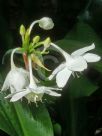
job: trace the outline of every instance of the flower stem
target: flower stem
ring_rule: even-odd
[[[56,44],[52,43],[50,44],[59,51],[60,51],[60,52],[64,57],[66,61],[67,59],[70,55],[58,46]]]
[[[26,53],[23,53],[23,57],[25,65],[26,70],[28,71],[29,69],[28,58]]]
[[[32,63],[31,56],[28,57],[29,66],[30,78],[30,85],[28,85],[32,88],[37,87],[37,86],[34,80],[33,76],[32,67]]]
[[[35,24],[38,23],[39,20],[37,20],[33,22],[32,23],[29,28],[29,36],[30,34],[32,29]]]

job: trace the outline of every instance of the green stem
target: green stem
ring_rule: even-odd
[[[40,42],[38,43],[33,47],[36,48],[43,45],[44,43],[45,42]]]

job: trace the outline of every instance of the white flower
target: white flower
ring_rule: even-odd
[[[45,30],[49,30],[53,28],[54,26],[53,20],[51,18],[47,17],[44,17],[39,20],[37,20],[33,22],[32,23],[30,26],[29,30],[29,34],[30,34],[32,29],[34,25],[38,23],[40,25],[38,26]]]
[[[13,56],[16,50],[19,50],[19,48],[17,48],[13,50],[11,56],[11,69],[9,73],[7,75],[2,88],[1,91],[5,91],[10,88],[11,93],[17,92],[17,91],[21,90],[21,89],[26,87],[29,83],[29,75],[27,71],[21,68],[17,68],[14,63],[13,60]]]
[[[70,55],[66,52],[56,45],[52,43],[50,44],[61,52],[65,59],[65,62],[64,62],[55,69],[49,77],[49,80],[53,79],[56,75],[56,82],[58,86],[59,87],[63,88],[66,84],[69,78],[73,72],[81,72],[85,70],[86,68],[87,70],[87,63],[90,62],[96,62],[100,60],[101,59],[100,56],[99,56],[95,54],[90,53],[86,53],[86,52],[91,50],[95,48],[95,45],[93,44],[89,46],[79,49],[75,51]]]
[[[32,72],[32,64],[30,56],[29,58],[29,63],[30,77],[30,84],[24,89],[22,89],[18,92],[13,93],[7,96],[6,98],[12,97],[10,101],[13,102],[14,102],[22,98],[22,97],[26,97],[30,103],[31,100],[31,102],[35,102],[36,104],[37,101],[41,101],[44,94],[45,93],[52,96],[61,96],[61,94],[59,94],[51,90],[60,90],[62,89],[49,87],[43,86],[39,86],[35,83]]]

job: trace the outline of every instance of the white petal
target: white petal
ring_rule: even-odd
[[[11,70],[11,74],[9,76],[9,84],[15,88],[15,90],[20,90],[24,88],[26,88],[27,85],[29,85],[29,78],[27,73],[22,71],[24,71],[24,70],[20,68],[16,68],[16,70]]]
[[[72,73],[73,72],[67,69],[69,68],[66,67],[58,73],[56,77],[56,82],[58,86],[59,87],[63,88],[66,84],[68,80]]]
[[[12,102],[14,102],[20,99],[29,93],[31,92],[29,90],[25,90],[27,91],[18,92],[12,96],[13,97],[9,100]]]
[[[79,71],[80,72],[86,69],[87,67],[87,63],[83,57],[79,56],[77,57],[70,58],[68,62],[67,61],[67,66],[69,70],[74,71]]]
[[[101,57],[95,54],[89,53],[85,53],[87,54],[83,55],[84,59],[88,62],[96,62],[100,60],[101,58]]]
[[[62,90],[62,88],[57,88],[49,87],[45,87],[46,91],[48,89],[53,90],[57,90],[55,91]]]
[[[9,94],[5,97],[3,98],[10,98],[16,93],[13,93]]]
[[[59,90],[63,90],[60,88],[55,88],[43,86],[39,86],[41,87],[36,87],[38,88],[31,91],[37,94],[43,94],[47,91],[48,93],[48,90],[57,90],[55,91]]]
[[[63,63],[59,65],[52,73],[48,78],[50,80],[52,80],[56,74],[60,71],[65,67],[65,63]]]
[[[16,92],[16,90],[11,84],[10,86],[10,92],[12,93]]]
[[[92,45],[84,47],[84,48],[79,49],[75,51],[70,55],[74,56],[78,56],[82,55],[88,51],[89,51],[95,48],[95,44],[93,43]]]
[[[9,89],[9,77],[10,71],[7,75],[2,87],[1,91],[7,91],[5,90]]]
[[[45,93],[49,95],[58,97],[62,95],[60,94],[59,94],[53,91],[49,90],[45,91]]]

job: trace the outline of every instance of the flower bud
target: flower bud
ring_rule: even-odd
[[[44,44],[45,48],[47,46],[48,47],[50,45],[51,41],[50,37],[49,37],[45,39]]]
[[[39,20],[39,25],[42,29],[49,30],[53,28],[54,26],[53,20],[52,19],[47,17],[44,17]]]
[[[24,25],[21,25],[20,28],[20,35],[23,36],[25,35],[25,30],[26,32]]]
[[[49,48],[51,41],[50,37],[49,37],[45,39],[44,43],[44,47],[43,52],[45,52],[47,48]]]
[[[35,36],[33,39],[33,44],[35,44],[39,42],[40,38],[40,36]]]

